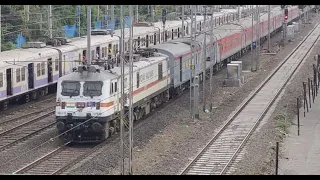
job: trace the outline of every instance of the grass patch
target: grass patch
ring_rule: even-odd
[[[279,114],[274,118],[276,123],[276,128],[281,132],[283,132],[287,134],[289,133],[289,128],[292,124],[292,123],[288,117],[288,116],[283,114]]]

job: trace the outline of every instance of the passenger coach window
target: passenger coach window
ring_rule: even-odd
[[[21,81],[25,81],[25,71],[26,67],[22,67],[21,70]]]
[[[55,59],[55,71],[58,71],[59,64],[58,63],[58,59]],[[65,59],[65,54],[64,57]]]
[[[45,73],[45,63],[43,61],[41,64],[41,70],[43,76]]]
[[[17,68],[16,71],[16,82],[20,82],[20,68]]]
[[[0,87],[3,87],[3,73],[0,73]]]
[[[3,73],[0,73],[0,87],[3,87]]]
[[[38,63],[37,66],[37,76],[40,76],[41,74],[40,63]]]
[[[84,83],[84,88],[83,95],[86,96],[91,96],[89,97],[97,96],[101,96],[102,94],[102,89],[103,83],[100,81],[88,81]]]
[[[80,82],[76,81],[64,81],[60,84],[62,85],[62,90],[61,94],[64,96],[79,96],[80,92]]]

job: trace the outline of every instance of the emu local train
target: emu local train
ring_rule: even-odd
[[[106,64],[102,68],[96,65],[85,69],[81,66],[77,68],[77,71],[64,76],[59,79],[57,85],[57,105],[56,110],[57,128],[60,133],[64,133],[64,138],[76,142],[93,142],[102,141],[119,129],[119,111],[122,109],[119,103],[121,98],[128,100],[127,96],[121,97],[120,88],[121,90],[120,67],[108,68]],[[133,104],[134,120],[138,120],[152,111],[163,103],[178,95],[189,86],[190,78],[190,61],[191,57],[190,38],[186,37],[155,45],[150,49],[139,49],[135,54],[133,78]],[[252,41],[257,41],[257,37],[252,35],[251,18],[244,18],[237,24],[226,24],[214,29],[214,36],[207,35],[205,45],[209,56],[205,57],[202,49],[205,35],[201,35],[197,37],[197,51],[195,59],[195,66],[203,77],[204,72],[213,66],[218,70],[226,63],[236,59],[240,57],[249,50]],[[274,8],[271,13],[271,32],[275,32],[282,26],[283,14],[281,8]],[[266,38],[268,31],[268,13],[261,15],[260,21],[261,41]],[[289,13],[288,22],[292,21],[298,17],[300,10],[294,6],[289,8]],[[125,66],[126,73],[124,82],[125,93],[128,94],[128,67]],[[203,59],[211,60],[216,63],[210,65],[209,61],[203,61]],[[206,69],[202,69],[201,63],[206,63]],[[124,110],[127,111],[128,105],[127,103]]]
[[[64,38],[55,38],[51,46],[41,42],[31,42],[27,44],[22,48],[8,51],[0,52],[0,109],[7,109],[9,102],[14,101],[27,102],[33,99],[36,99],[51,92],[55,92],[57,80],[61,77],[72,72],[73,68],[78,66],[86,57],[86,36],[72,39],[71,42]],[[134,28],[134,36],[136,48],[152,47],[160,43],[181,38],[181,34],[184,30],[187,36],[190,32],[190,19],[184,21],[183,30],[181,29],[182,24],[180,20],[167,21],[164,29],[160,21],[152,25],[145,23],[136,24]],[[116,30],[113,37],[105,30],[92,31],[92,58],[99,57],[100,60],[114,59],[119,49],[119,42],[120,30]],[[237,16],[235,12],[231,13],[213,13],[215,20],[212,24],[217,27],[223,24],[233,21]],[[203,30],[203,16],[197,16],[197,26],[200,32]],[[125,37],[125,50],[128,50],[128,39]]]

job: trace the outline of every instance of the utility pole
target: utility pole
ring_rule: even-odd
[[[257,36],[256,47],[256,70],[259,70],[259,66],[260,62],[259,63],[260,59],[259,61],[260,49],[260,9],[259,5],[256,5],[256,31]]]
[[[211,54],[210,61],[210,81],[209,79],[210,86],[209,101],[210,99],[209,104],[210,104],[209,106],[209,110],[211,113],[212,109],[212,99],[213,93],[212,95],[213,91],[213,72],[214,60],[217,58],[216,53],[216,44],[218,43],[215,43],[213,47],[213,54]],[[213,45],[213,34],[214,36],[213,31],[213,9],[210,11],[212,12],[211,16],[210,25],[211,23],[210,38],[210,44]]]
[[[129,43],[129,67],[129,110],[129,175],[132,175],[133,171],[132,170],[132,158],[133,152],[132,154],[133,144],[133,101],[133,17],[134,19],[133,12],[133,5],[129,5],[129,12],[130,24]]]
[[[136,23],[140,22],[139,21],[139,7],[140,6],[136,5]]]
[[[78,19],[77,17],[78,25],[78,36],[81,37],[81,7],[82,6],[78,5],[77,10],[77,15]]]
[[[2,19],[1,11],[2,5],[0,5],[0,53],[2,50],[2,28],[1,17]]]
[[[206,30],[207,30],[206,26],[207,10],[207,6],[204,6],[204,18],[203,27],[204,35],[203,48],[202,48],[204,52],[203,63],[202,62],[203,68],[203,78],[202,76],[203,80],[203,110],[205,113],[206,107],[206,61],[207,57],[206,48],[207,50],[206,45],[206,38],[207,34]]]
[[[111,5],[111,21],[113,24],[112,32],[114,30],[115,26],[114,12],[114,5]]]
[[[185,34],[184,25],[184,5],[180,5],[182,6],[182,36],[183,38]]]
[[[89,5],[87,5],[87,54],[86,52],[87,65],[91,65],[91,6]]]
[[[105,12],[104,23],[104,27],[106,30],[108,21],[109,15],[109,7],[107,4],[105,7]]]
[[[254,31],[254,24],[255,12],[253,6],[254,5],[251,5],[252,15],[251,13],[252,19],[252,36],[251,40],[252,38],[251,45],[251,52],[252,56],[251,65],[251,71],[256,71],[255,67],[254,69],[255,63],[255,52],[253,48],[254,48],[254,41],[255,43],[254,38],[255,40]]]
[[[99,20],[100,13],[99,15],[100,11],[100,8],[98,4],[97,7],[97,23]]]
[[[121,31],[120,43],[121,41],[120,48],[120,54],[121,72],[121,102],[120,121],[120,149],[121,163],[120,161],[121,167],[121,174],[124,175],[125,175],[125,155],[124,150],[125,146],[124,141],[125,132],[124,121],[125,117],[124,116],[125,100],[125,96],[124,87],[125,86],[124,79],[125,74],[124,71],[124,53],[122,47],[122,39],[124,39],[123,28],[124,30],[123,21],[123,5],[120,5],[120,23]]]
[[[51,40],[52,38],[52,5],[48,5],[48,26],[49,36]]]
[[[155,5],[151,5],[151,12],[152,22],[154,22],[154,18],[155,14],[154,9],[155,11],[154,7],[155,9]]]
[[[196,68],[197,57],[196,48],[197,50],[196,44],[197,46],[196,39],[196,35],[197,31],[196,26],[196,5],[192,5],[191,12],[191,57],[190,70],[191,68],[190,89],[190,104],[191,120],[193,121],[196,119],[194,118],[199,118],[198,96],[199,92],[199,85],[198,83],[199,79]]]
[[[240,12],[241,13],[240,9],[240,5],[238,5],[238,23],[240,20],[241,16]]]
[[[270,53],[270,19],[271,9],[271,5],[268,5],[268,42],[267,47],[268,45],[267,50],[268,48],[267,52]]]
[[[30,21],[29,20],[29,14],[30,16],[29,9],[29,5],[24,5],[24,12],[26,17],[24,18],[26,18],[26,22]]]

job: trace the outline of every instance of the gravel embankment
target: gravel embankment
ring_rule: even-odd
[[[245,80],[245,84],[239,88],[231,88],[222,86],[223,81],[226,76],[226,69],[224,69],[214,76],[213,106],[216,107],[211,115],[206,113],[200,112],[200,119],[194,123],[190,123],[189,102],[189,93],[187,92],[178,99],[174,100],[154,114],[144,120],[134,132],[134,153],[133,168],[134,174],[177,174],[190,160],[197,152],[199,148],[202,148],[215,132],[224,122],[230,114],[247,96],[257,86],[267,77],[271,70],[275,68],[292,50],[300,41],[296,40],[280,50],[275,56],[265,55],[261,55],[261,71],[253,73],[245,71],[250,71],[251,53],[249,53],[242,58]],[[99,151],[88,158],[77,166],[70,170],[70,174],[119,174],[119,164],[120,160],[119,147],[119,141],[115,140]],[[279,33],[272,38],[273,52],[277,49],[276,43],[280,41],[281,34]],[[299,39],[307,34],[314,25],[306,25],[301,32]]]
[[[238,163],[238,170],[233,174],[275,174],[275,147],[276,141],[282,142],[286,136],[289,130],[289,126],[294,125],[296,126],[296,122],[292,122],[297,113],[296,108],[297,101],[296,98],[299,97],[302,99],[303,92],[302,81],[307,82],[308,78],[312,78],[313,74],[313,69],[312,64],[316,63],[313,56],[320,53],[320,44],[318,41],[310,55],[299,68],[292,79],[289,82],[287,86],[278,99],[278,103],[273,107],[274,111],[270,113],[270,117],[264,119],[263,122],[259,128],[259,131],[255,132],[248,142],[246,148],[246,153],[243,159]],[[317,20],[315,17],[312,22],[313,26]],[[279,153],[280,158],[284,158],[282,152]],[[279,117],[285,117],[284,121]],[[299,106],[303,106],[302,102]],[[281,148],[281,143],[280,144],[280,150]]]

